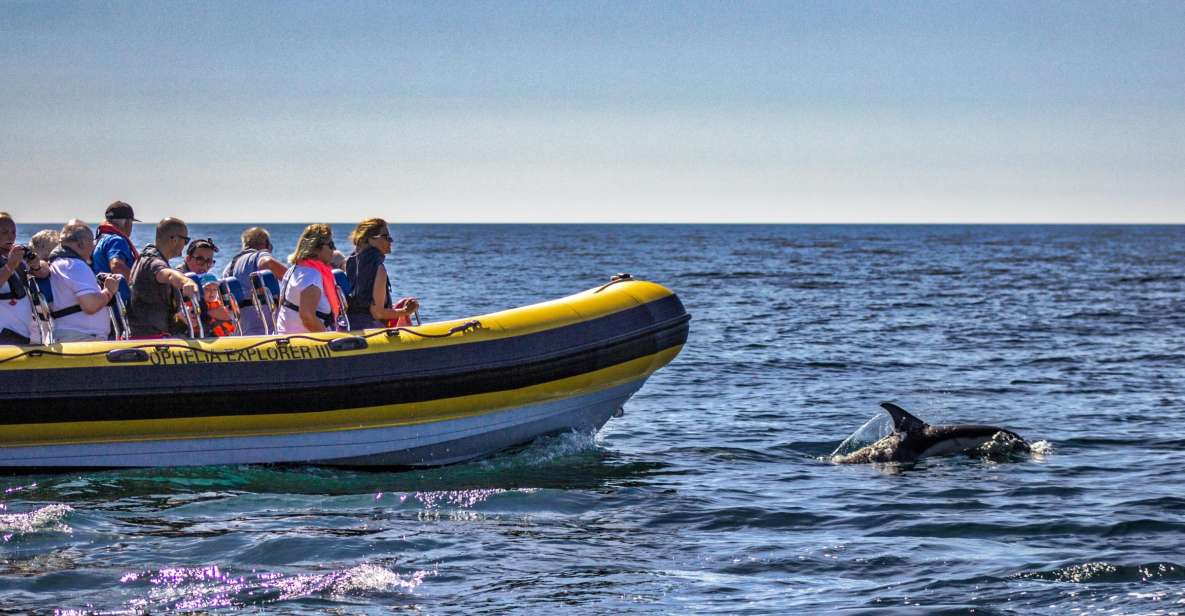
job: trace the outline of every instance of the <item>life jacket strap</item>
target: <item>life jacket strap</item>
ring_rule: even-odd
[[[51,316],[55,319],[59,319],[69,315],[76,314],[83,311],[82,307],[76,303],[75,305],[51,312]]]
[[[316,316],[319,318],[329,327],[333,327],[333,315],[330,313],[326,313],[319,311],[315,311]],[[290,309],[299,313],[299,306],[285,299],[282,302],[283,307]]]

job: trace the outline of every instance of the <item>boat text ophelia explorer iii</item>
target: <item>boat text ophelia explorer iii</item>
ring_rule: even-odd
[[[561,431],[599,429],[653,373],[676,357],[687,338],[689,317],[676,295],[661,285],[623,277],[601,287],[556,300],[463,320],[357,332],[147,341],[88,342],[0,348],[0,468],[77,468],[266,463],[405,466],[441,465],[478,457]]]

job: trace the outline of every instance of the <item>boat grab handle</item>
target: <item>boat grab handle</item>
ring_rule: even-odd
[[[106,353],[106,360],[112,363],[131,363],[148,361],[149,357],[148,353],[142,349],[136,348],[122,348],[120,349],[114,349]]]
[[[333,339],[328,342],[328,347],[332,350],[337,352],[359,350],[368,348],[368,343],[365,338],[358,336],[350,336],[346,337]]]

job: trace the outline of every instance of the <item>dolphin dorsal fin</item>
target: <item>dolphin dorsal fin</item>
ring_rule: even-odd
[[[890,402],[883,402],[879,405],[889,413],[893,421],[895,430],[902,432],[908,432],[923,430],[928,424],[922,420],[914,416],[897,405]]]

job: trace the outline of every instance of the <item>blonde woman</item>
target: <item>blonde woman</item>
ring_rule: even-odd
[[[34,234],[30,239],[30,246],[40,259],[48,261],[52,251],[57,248],[60,243],[60,231],[49,229],[44,229]]]
[[[330,226],[325,224],[311,224],[300,234],[295,251],[288,259],[293,265],[284,276],[279,304],[277,308],[276,331],[280,334],[333,331],[343,310],[338,297],[337,289],[330,266],[335,247]]]
[[[392,251],[393,240],[386,222],[380,218],[372,218],[361,222],[350,235],[356,251],[346,260],[345,270],[351,286],[349,298],[348,316],[353,329],[360,329],[391,326],[407,319],[418,310],[419,304],[413,297],[397,307],[392,307],[390,282],[384,264],[385,256]]]

